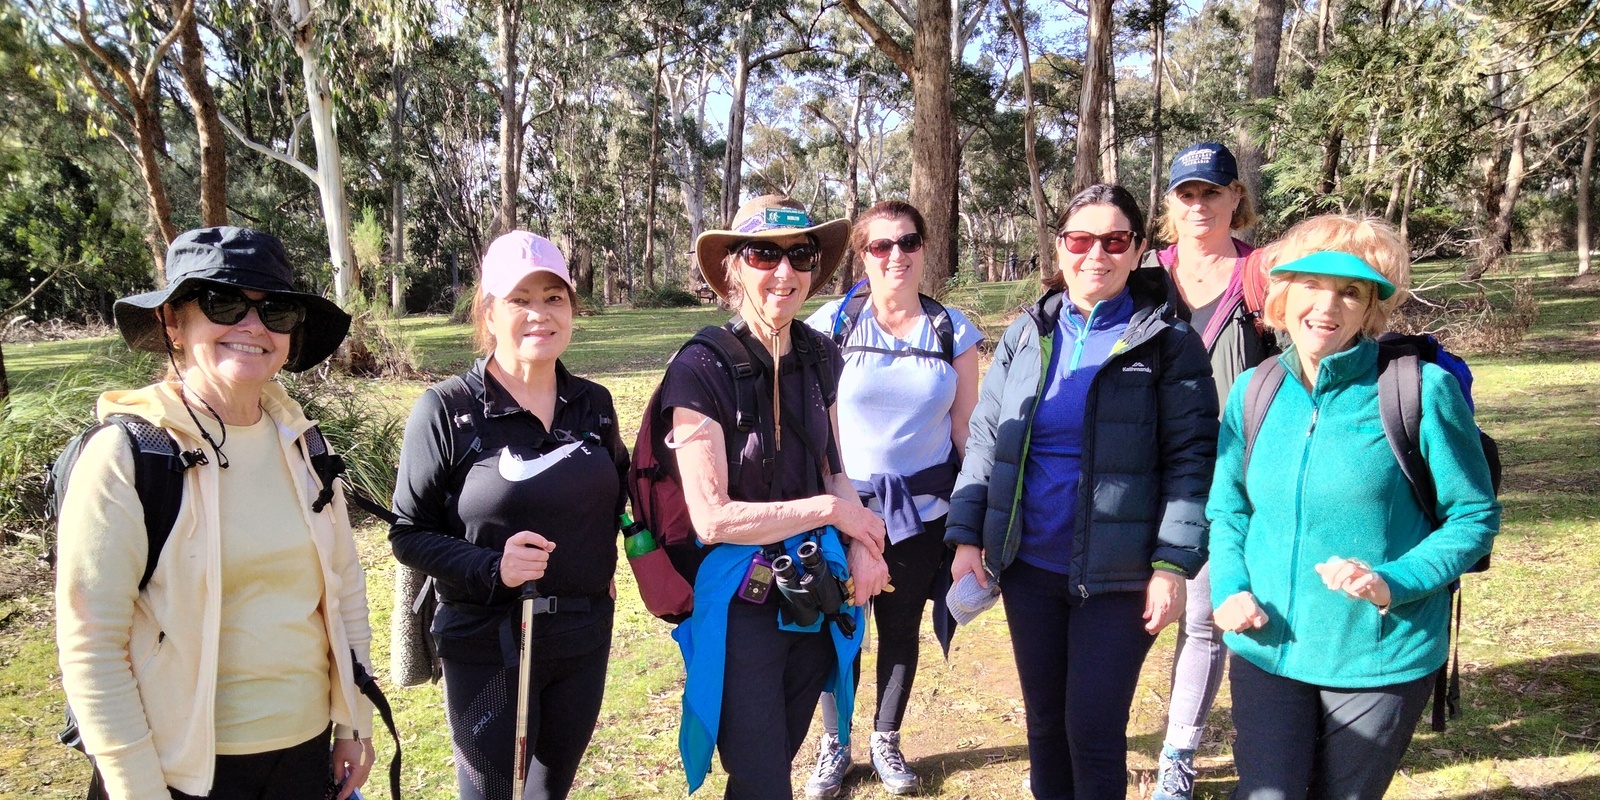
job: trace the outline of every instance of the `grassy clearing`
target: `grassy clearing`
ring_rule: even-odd
[[[1403,800],[1430,798],[1600,798],[1600,589],[1592,578],[1600,569],[1600,523],[1600,292],[1566,289],[1572,259],[1533,257],[1483,283],[1495,302],[1509,302],[1516,277],[1533,275],[1541,314],[1521,351],[1473,356],[1480,422],[1501,441],[1506,467],[1506,519],[1491,573],[1469,577],[1462,654],[1465,712],[1444,735],[1421,731],[1388,797]],[[1023,714],[1002,613],[996,610],[960,632],[948,662],[940,658],[930,631],[924,630],[924,657],[906,726],[904,747],[935,798],[1018,798],[1027,770]],[[575,799],[685,797],[675,751],[681,663],[665,626],[643,612],[626,569],[618,574],[620,603],[605,709],[580,773]],[[45,576],[28,566],[35,588],[0,603],[0,797],[68,798],[80,789],[82,761],[53,742],[61,711]],[[703,310],[610,311],[580,320],[568,363],[574,371],[600,380],[614,392],[628,439],[666,356],[696,327],[726,319],[723,311]],[[438,686],[388,690],[400,716],[407,757],[405,788],[411,798],[452,797],[453,769]],[[1130,723],[1131,797],[1147,796],[1162,732],[1173,635],[1169,629],[1147,662]],[[440,318],[408,318],[394,324],[416,344],[426,367],[441,375],[463,367],[472,358],[466,326],[446,326]],[[358,531],[368,574],[378,665],[386,667],[392,580],[383,529],[368,524]],[[962,289],[951,299],[994,337],[1034,289],[1021,282]],[[1200,798],[1225,798],[1233,783],[1226,685],[1201,754]],[[69,342],[7,348],[12,377],[52,370],[88,354],[95,343]],[[1452,263],[1419,266],[1419,277],[1440,285],[1439,296],[1464,296],[1477,290],[1448,284]],[[858,765],[846,795],[857,800],[885,797],[869,770]],[[373,383],[399,409],[415,397],[421,383]],[[875,690],[869,652],[861,693],[870,699]],[[701,797],[720,796],[721,778],[715,773]],[[16,553],[7,553],[0,570],[20,571]],[[803,751],[797,779],[814,747],[814,735]],[[869,724],[867,712],[857,712],[858,730]],[[387,744],[380,740],[380,763],[387,759]]]

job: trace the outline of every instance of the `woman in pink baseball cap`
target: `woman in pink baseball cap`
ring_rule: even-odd
[[[440,601],[432,629],[442,667],[460,796],[468,800],[506,800],[512,795],[521,591],[536,586],[539,597],[529,632],[533,653],[528,698],[526,798],[566,798],[600,712],[612,630],[618,518],[627,499],[622,487],[629,456],[618,432],[612,396],[602,385],[571,375],[559,360],[570,342],[577,297],[562,253],[547,238],[514,230],[493,241],[485,255],[471,314],[480,357],[468,371],[429,388],[411,412],[400,460],[390,540],[398,561],[429,576]]]

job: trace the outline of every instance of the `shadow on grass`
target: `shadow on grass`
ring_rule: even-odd
[[[1508,800],[1530,798],[1543,798],[1547,800],[1593,800],[1600,797],[1600,776],[1592,776],[1540,787],[1522,787],[1512,786],[1499,789],[1469,792],[1463,794],[1441,795],[1441,800]]]
[[[1024,761],[1028,758],[1026,745],[1012,745],[997,747],[981,748],[928,755],[908,762],[911,769],[924,778],[924,795],[939,796],[946,780],[956,774],[978,770],[995,764]],[[851,773],[852,783],[859,781],[876,783],[877,779],[869,763],[865,770],[857,769]]]

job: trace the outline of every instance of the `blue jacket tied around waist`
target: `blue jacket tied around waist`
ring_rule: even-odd
[[[691,794],[698,789],[707,777],[718,738],[727,647],[727,620],[729,605],[742,584],[754,555],[762,550],[760,546],[722,544],[708,550],[696,576],[694,610],[690,619],[675,628],[672,636],[680,645],[687,673],[684,692],[680,752]],[[836,660],[823,690],[831,692],[839,712],[839,741],[849,744],[849,721],[854,705],[853,665],[861,646],[861,637],[847,638],[823,617],[807,629],[785,626],[786,630],[821,633],[824,626],[833,638]],[[783,551],[798,561],[797,548],[815,537],[833,574],[846,581],[849,577],[845,552],[837,530],[829,525],[819,537],[810,531],[792,536],[782,542]],[[849,605],[840,612],[853,618],[857,631],[863,630],[863,609]],[[774,625],[778,623],[774,588]]]

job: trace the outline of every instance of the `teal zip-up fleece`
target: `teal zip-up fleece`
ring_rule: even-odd
[[[1263,628],[1224,636],[1229,649],[1269,673],[1320,686],[1360,689],[1398,684],[1426,676],[1446,662],[1450,597],[1444,589],[1490,549],[1501,519],[1474,421],[1455,378],[1433,364],[1423,363],[1420,444],[1437,486],[1439,529],[1434,532],[1402,473],[1382,430],[1377,393],[1377,343],[1364,337],[1350,349],[1322,359],[1312,391],[1306,391],[1293,347],[1279,357],[1289,374],[1266,413],[1244,476],[1243,403],[1252,369],[1234,384],[1223,420],[1216,474],[1209,500],[1212,600],[1218,606],[1237,592],[1250,591],[1269,619]],[[1365,561],[1389,584],[1393,601],[1386,615],[1369,603],[1326,588],[1314,567],[1334,556]]]
[[[1136,270],[1128,282],[1136,307],[1123,335],[1092,382],[1086,402],[1072,556],[1067,578],[1083,597],[1102,592],[1145,590],[1156,562],[1187,576],[1196,573],[1206,561],[1204,504],[1215,458],[1217,408],[1208,361],[1199,335],[1175,317],[1166,302],[1165,274],[1158,270]],[[1027,485],[1025,473],[1036,403],[1047,376],[1064,293],[1052,290],[1010,326],[998,344],[971,420],[966,456],[952,496],[945,541],[950,546],[965,544],[983,547],[985,569],[994,578],[1013,562],[1021,542],[1020,498]]]

